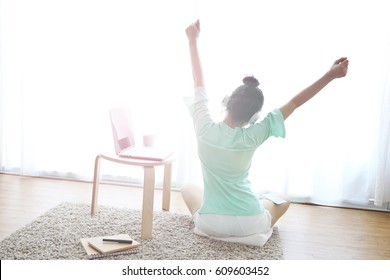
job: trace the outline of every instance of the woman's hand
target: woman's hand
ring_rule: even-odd
[[[342,57],[335,61],[328,73],[332,79],[339,78],[346,76],[348,71],[348,66],[349,62],[347,58],[346,57]]]
[[[204,86],[203,75],[200,58],[199,56],[197,44],[197,39],[199,35],[200,31],[200,23],[198,19],[197,21],[193,23],[185,29],[189,41],[189,45],[192,65],[192,69],[194,81],[194,88]]]
[[[197,39],[200,33],[200,22],[198,19],[197,21],[193,23],[185,29],[189,42],[195,42]]]
[[[282,113],[285,120],[295,111],[295,109],[299,107],[315,96],[319,92],[329,83],[334,79],[343,77],[347,75],[349,61],[346,57],[342,57],[335,61],[331,67],[331,69],[327,72],[315,82],[300,92],[295,96],[286,104],[279,108]]]

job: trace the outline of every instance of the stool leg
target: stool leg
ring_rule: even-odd
[[[98,155],[95,160],[94,172],[93,185],[92,196],[91,211],[91,215],[95,215],[97,211],[98,198],[98,194],[100,175],[100,156]]]
[[[143,197],[142,216],[141,235],[141,239],[152,239],[153,215],[154,198],[155,178],[155,170],[153,166],[151,167],[144,167],[144,184]]]
[[[171,186],[172,170],[172,163],[171,163],[164,165],[164,177],[163,186],[162,205],[162,210],[167,211],[171,210],[170,209]]]

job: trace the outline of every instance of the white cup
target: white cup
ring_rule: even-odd
[[[143,145],[146,147],[154,147],[156,143],[156,137],[157,139],[156,135],[150,134],[146,135],[143,135]]]

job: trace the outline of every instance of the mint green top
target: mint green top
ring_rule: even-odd
[[[215,123],[212,119],[209,112],[207,95],[204,87],[199,87],[195,89],[195,95],[189,99],[186,99],[188,108],[193,119],[195,132],[197,138],[198,152],[202,169],[204,185],[204,193],[203,202],[199,212],[201,214],[217,214],[247,216],[261,213],[264,208],[256,196],[251,189],[251,184],[248,179],[248,175],[254,153],[259,146],[271,136],[281,137],[285,137],[285,132],[284,119],[279,109],[276,109],[268,114],[262,121],[245,128],[232,128],[223,122]]]

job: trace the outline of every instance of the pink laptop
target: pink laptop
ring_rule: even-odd
[[[166,159],[172,155],[173,151],[169,149],[165,149],[160,147],[154,147],[136,146],[135,142],[135,138],[131,116],[129,108],[116,108],[111,110],[110,111],[111,123],[116,154],[121,157],[125,157],[137,159],[158,161],[162,161]]]

